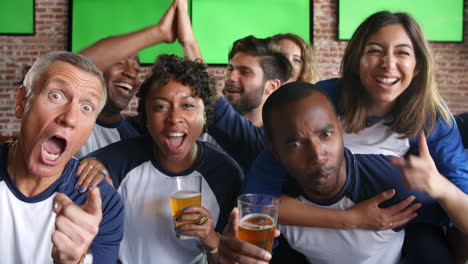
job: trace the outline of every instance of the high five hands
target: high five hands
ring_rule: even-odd
[[[196,41],[192,28],[190,18],[188,14],[188,7],[187,0],[174,0],[171,5],[156,26],[160,28],[158,33],[162,38],[162,42],[171,43],[177,39],[182,46],[183,47],[185,56],[193,60],[198,58],[202,59],[201,53],[197,42]]]

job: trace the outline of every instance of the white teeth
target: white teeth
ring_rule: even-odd
[[[46,151],[44,151],[44,155],[45,155],[47,159],[55,161],[53,160],[56,160],[59,156],[58,152],[57,154],[53,154],[49,153]]]
[[[133,88],[130,84],[124,83],[115,83],[115,85],[129,90],[131,91]]]
[[[378,81],[385,84],[390,84],[395,82],[399,79],[395,78],[377,78],[377,82]]]
[[[169,133],[169,137],[180,137],[185,135],[182,133]]]

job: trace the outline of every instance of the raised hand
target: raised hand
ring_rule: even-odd
[[[239,212],[237,208],[234,208],[230,215],[229,221],[225,228],[220,242],[218,259],[216,263],[225,264],[230,264],[235,262],[241,264],[255,264],[268,263],[272,256],[269,252],[254,245],[247,242],[242,241],[237,238],[237,231],[239,224]],[[275,230],[275,237],[279,236],[279,230]]]
[[[419,156],[409,155],[406,159],[393,157],[389,160],[391,164],[401,169],[403,176],[403,180],[408,187],[420,191],[424,192],[428,195],[436,199],[442,195],[440,186],[442,181],[446,180],[444,176],[440,175],[434,162],[430,154],[427,144],[424,132],[422,131],[419,138]]]
[[[85,159],[80,162],[80,164],[77,169],[77,173],[79,177],[76,183],[75,188],[81,192],[85,192],[88,188],[91,189],[98,184],[103,180],[106,180],[109,184],[113,185],[113,183],[108,170],[106,168],[100,161],[93,159]]]
[[[417,216],[416,210],[422,206],[418,203],[408,206],[413,202],[416,197],[411,196],[398,203],[386,208],[380,208],[379,204],[391,198],[395,195],[395,190],[391,189],[381,193],[365,201],[359,203],[349,210],[349,212],[355,215],[356,222],[355,226],[358,228],[372,230],[383,230],[392,229],[404,225],[412,219]]]
[[[75,204],[64,194],[59,194],[54,197],[54,206],[53,211],[57,214],[55,224],[55,230],[52,236],[52,241],[53,245],[52,252],[52,257],[56,263],[67,264],[75,264],[79,262],[82,257],[86,253],[98,231],[100,222],[102,218],[102,203],[99,188],[95,187],[89,192],[86,202],[80,207]]]
[[[159,29],[157,33],[159,36],[162,42],[169,43],[173,43],[176,39],[177,35],[176,31],[177,31],[176,19],[175,21],[177,5],[178,0],[174,0],[173,2],[163,16],[155,26]]]
[[[468,234],[468,216],[466,213],[468,210],[468,195],[461,190],[460,188],[450,181],[444,176],[439,173],[430,154],[424,133],[421,131],[419,141],[419,156],[411,155],[405,159],[392,157],[390,160],[391,164],[401,169],[403,176],[403,180],[408,187],[425,193],[435,199],[448,215],[458,229],[463,232]],[[462,182],[467,179],[461,179]]]
[[[194,34],[192,28],[189,15],[188,16],[188,11],[187,0],[175,0],[179,2],[177,2],[177,15],[176,13],[177,19],[177,38],[183,47],[185,55],[192,60],[197,59],[202,59],[201,51],[200,50]]]

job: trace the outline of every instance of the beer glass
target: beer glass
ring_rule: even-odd
[[[176,221],[176,218],[182,216],[184,208],[192,206],[201,206],[201,189],[202,177],[199,173],[198,175],[194,175],[171,177],[168,178],[169,183],[170,187],[170,193],[169,198],[172,214],[174,226],[175,228],[183,224],[191,223],[195,223],[195,221],[188,221],[180,222]],[[181,236],[176,234],[177,238],[182,239],[190,239],[196,237],[188,236]]]
[[[238,197],[238,207],[240,215],[240,219],[238,231],[237,233],[240,240],[245,241],[271,252],[273,243],[275,228],[277,221],[279,206],[279,198],[270,195],[260,194],[245,194]]]

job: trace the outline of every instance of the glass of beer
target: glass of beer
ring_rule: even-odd
[[[238,197],[238,205],[240,216],[239,228],[237,233],[240,240],[245,241],[271,252],[273,243],[275,227],[277,222],[279,207],[279,198],[270,195],[260,194],[245,194]]]
[[[198,175],[194,175],[171,177],[168,178],[171,194],[170,192],[169,198],[172,214],[174,226],[175,228],[181,225],[189,223],[195,223],[195,221],[186,221],[182,222],[176,221],[176,218],[182,216],[184,212],[183,209],[192,206],[201,206],[201,189],[202,177],[199,173]],[[181,236],[176,233],[178,239],[191,239],[196,237],[188,236]]]

